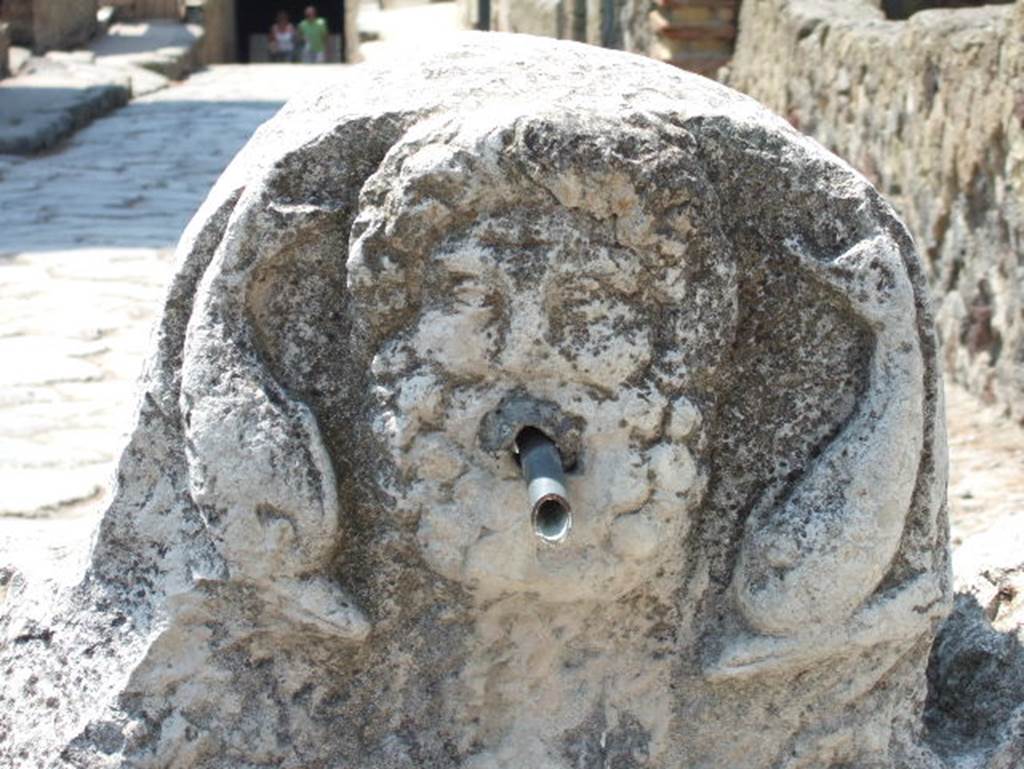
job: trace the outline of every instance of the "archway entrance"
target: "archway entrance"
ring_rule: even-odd
[[[312,4],[317,8],[318,14],[326,20],[331,34],[339,36],[341,49],[340,54],[342,62],[346,60],[344,25],[344,14],[345,2],[359,2],[357,0],[271,0],[245,0],[243,9],[243,3],[239,3],[236,15],[236,23],[238,47],[238,61],[247,62],[251,60],[250,35],[266,35],[274,21],[277,13],[282,10],[287,12],[293,24],[297,25],[302,18],[305,7]]]

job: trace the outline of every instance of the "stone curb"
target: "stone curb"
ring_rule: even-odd
[[[51,148],[94,120],[128,103],[131,99],[160,90],[172,80],[183,80],[200,66],[199,51],[203,36],[203,29],[195,25],[175,25],[181,28],[176,45],[161,45],[151,50],[121,53],[109,35],[93,42],[89,50],[70,53],[53,52],[30,62],[20,75],[0,81],[0,154],[32,154]]]
[[[29,154],[49,148],[101,115],[127,103],[131,97],[130,79],[123,73],[109,71],[87,64],[64,64],[47,61],[34,71],[0,83],[0,153]]]

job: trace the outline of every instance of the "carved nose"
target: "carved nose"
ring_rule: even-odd
[[[508,370],[514,371],[531,370],[535,376],[549,375],[548,369],[553,365],[554,352],[545,339],[548,327],[546,314],[540,304],[534,301],[523,301],[512,307],[508,330],[500,356],[501,365]]]
[[[527,426],[516,435],[515,445],[524,479],[527,484],[530,503],[530,515],[534,533],[545,543],[556,544],[565,540],[572,526],[572,515],[565,483],[562,459],[554,442],[538,429]]]

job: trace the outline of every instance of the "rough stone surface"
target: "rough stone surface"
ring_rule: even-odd
[[[758,99],[861,170],[892,201],[914,235],[924,258],[938,309],[945,367],[954,379],[1024,422],[1024,272],[1021,267],[1024,182],[1024,104],[1019,85],[1024,72],[1024,4],[924,11],[905,21],[886,21],[877,3],[866,0],[746,0],[742,5],[736,54],[725,81]]]
[[[218,183],[185,234],[113,497],[87,557],[45,574],[8,571],[4,579],[0,757],[21,766],[260,767],[941,767],[940,757],[920,740],[929,647],[950,604],[941,395],[924,278],[907,231],[862,177],[749,100],[706,81],[636,57],[539,39],[495,35],[467,40],[444,57],[384,69],[363,68],[317,98],[292,104],[259,131]],[[530,530],[525,489],[511,452],[488,426],[534,413],[577,454],[568,482],[576,522],[567,542],[543,547]]]
[[[931,742],[938,753],[948,758],[950,765],[1009,769],[1024,766],[1024,648],[1021,630],[1024,626],[1024,567],[989,568],[958,591],[953,610],[936,641],[928,672],[930,687],[926,717]]]

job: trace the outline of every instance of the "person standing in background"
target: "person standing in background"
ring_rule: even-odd
[[[317,10],[313,5],[305,7],[305,17],[299,25],[299,32],[303,41],[302,61],[306,63],[324,63],[326,59],[326,51],[328,39],[328,30],[326,21],[318,16]]]
[[[285,63],[293,63],[296,59],[296,29],[290,22],[287,12],[279,10],[275,22],[270,29],[269,40],[270,58],[272,62]]]

